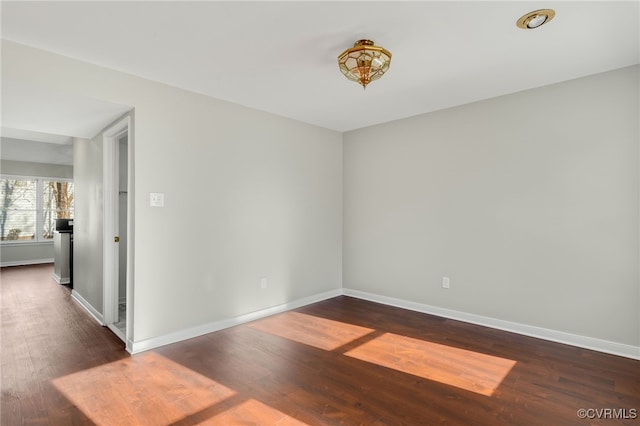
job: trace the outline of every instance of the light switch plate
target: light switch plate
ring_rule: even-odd
[[[164,193],[150,193],[150,206],[153,207],[164,207]]]
[[[450,287],[450,278],[448,277],[442,277],[442,288],[447,289],[451,288]]]

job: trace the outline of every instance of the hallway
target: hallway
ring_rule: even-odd
[[[52,379],[129,357],[122,342],[106,328],[101,327],[72,300],[69,287],[57,284],[52,278],[53,268],[51,264],[30,266],[1,268],[1,278],[2,400],[1,425],[18,425],[24,422],[38,424],[71,424],[83,418],[82,413],[57,391],[51,383]],[[85,416],[86,423],[92,424]]]

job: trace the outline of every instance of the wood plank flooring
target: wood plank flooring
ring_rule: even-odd
[[[640,361],[595,352],[346,297],[337,298],[130,357],[124,350],[122,342],[106,329],[96,324],[70,297],[70,290],[53,282],[51,265],[1,269],[1,424],[84,425],[252,425],[535,425],[640,424]],[[589,418],[581,419],[577,412],[586,408]]]

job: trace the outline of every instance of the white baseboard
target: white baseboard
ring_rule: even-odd
[[[120,329],[115,326],[115,324],[107,324],[107,328],[112,332],[126,344],[127,340],[126,339],[125,333],[123,333]]]
[[[82,307],[88,312],[90,316],[96,320],[101,326],[105,326],[103,315],[99,312],[75,290],[72,290],[71,297]]]
[[[54,263],[54,259],[52,258],[50,259],[33,259],[27,260],[0,262],[0,267],[23,266],[41,264]]]
[[[213,322],[206,324],[174,332],[169,334],[127,344],[127,350],[132,354],[134,354],[162,346],[196,337],[238,325],[272,315],[342,295],[342,289],[336,289],[311,296],[299,299],[279,305],[227,319]]]
[[[70,284],[70,278],[63,278],[58,275],[54,272],[53,277],[54,280],[59,284]]]
[[[551,341],[634,359],[640,360],[640,347],[562,332],[483,316],[433,306],[385,296],[344,288],[343,293],[344,295],[405,309],[429,314],[502,330]]]
[[[415,302],[344,288],[333,290],[250,313],[182,330],[165,335],[136,342],[127,341],[127,351],[133,354],[196,337],[293,309],[342,295],[348,296],[396,307],[443,317],[546,340],[625,357],[640,360],[640,347],[553,330],[448,309]],[[101,324],[102,315],[93,310],[93,312],[85,307]]]

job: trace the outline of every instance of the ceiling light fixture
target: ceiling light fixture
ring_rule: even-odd
[[[341,71],[348,79],[360,84],[365,88],[372,81],[378,79],[388,71],[392,55],[389,51],[379,46],[375,46],[373,41],[364,39],[356,42],[353,47],[346,50],[338,56],[338,63]]]
[[[551,21],[555,16],[555,11],[551,9],[542,9],[540,10],[533,11],[522,16],[516,23],[517,27],[524,29],[535,29]]]

